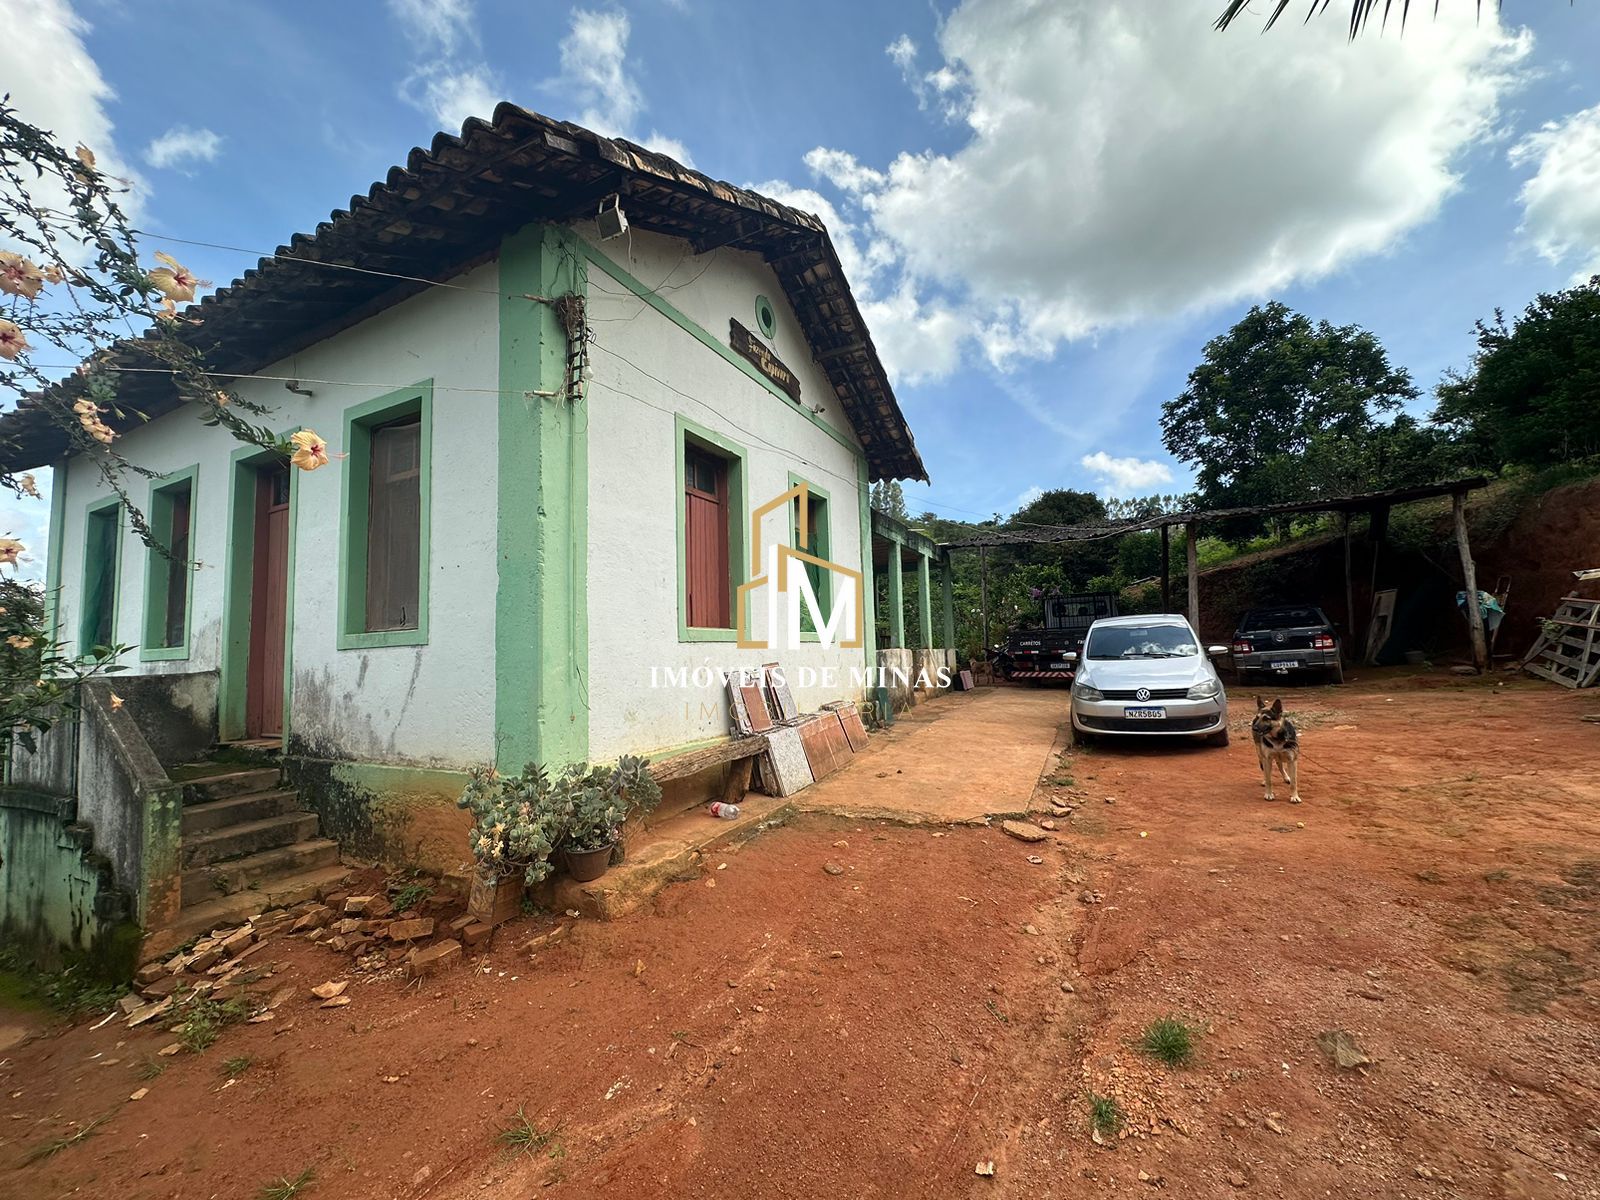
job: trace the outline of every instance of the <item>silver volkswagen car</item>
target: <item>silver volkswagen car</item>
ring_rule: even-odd
[[[1074,739],[1082,745],[1102,735],[1178,735],[1202,737],[1215,746],[1228,744],[1228,714],[1226,692],[1209,656],[1227,654],[1227,646],[1201,647],[1198,637],[1184,616],[1167,614],[1107,618],[1095,621],[1086,635],[1071,690],[1070,713]]]

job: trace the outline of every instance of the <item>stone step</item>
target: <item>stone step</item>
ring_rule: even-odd
[[[238,893],[273,877],[303,872],[335,864],[339,859],[339,849],[336,841],[315,838],[266,850],[239,859],[186,869],[182,875],[182,903],[186,906]]]
[[[299,794],[292,790],[258,792],[186,805],[183,813],[182,832],[186,839],[193,835],[248,822],[295,812],[300,809]]]
[[[318,819],[314,814],[303,812],[290,812],[185,836],[182,840],[182,865],[187,868],[219,864],[315,837],[318,831]]]
[[[230,797],[275,789],[280,785],[280,770],[274,767],[240,769],[235,767],[184,781],[185,804],[198,804]]]
[[[780,824],[793,810],[793,800],[750,792],[740,802],[740,817],[730,820],[709,816],[703,804],[650,828],[628,845],[626,861],[610,868],[600,879],[583,884],[563,875],[549,885],[546,906],[557,911],[575,909],[586,917],[612,921],[637,909],[672,882],[693,876],[698,871],[697,856],[716,846],[743,841],[773,823]]]
[[[259,880],[256,886],[234,894],[208,899],[183,907],[172,924],[147,935],[141,947],[141,963],[166,956],[198,935],[219,928],[236,926],[268,909],[292,906],[317,897],[320,890],[338,887],[349,877],[350,869],[339,864]]]

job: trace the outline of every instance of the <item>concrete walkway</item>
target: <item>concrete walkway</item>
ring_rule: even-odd
[[[1027,811],[1032,792],[1054,753],[1066,745],[1067,695],[1065,689],[1001,687],[945,695],[901,716],[888,732],[872,734],[868,748],[841,771],[793,796],[797,809],[856,817],[939,823],[980,823],[988,816],[1019,816]]]

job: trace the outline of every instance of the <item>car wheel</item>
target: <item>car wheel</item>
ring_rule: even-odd
[[[1225,747],[1229,745],[1230,741],[1230,734],[1227,726],[1206,736],[1206,741],[1208,745],[1220,747]]]
[[[1336,685],[1341,685],[1345,682],[1344,667],[1343,669],[1342,659],[1336,659],[1329,672],[1329,677],[1332,683]]]
[[[1256,672],[1248,668],[1240,667],[1236,672],[1238,684],[1242,688],[1247,688],[1255,685],[1256,678]]]
[[[1080,729],[1075,725],[1071,725],[1071,732],[1072,744],[1078,747],[1089,747],[1095,745],[1095,735]]]

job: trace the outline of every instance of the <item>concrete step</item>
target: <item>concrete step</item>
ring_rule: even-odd
[[[196,834],[266,818],[297,812],[300,808],[299,794],[291,789],[259,792],[186,805],[183,814],[182,831],[185,839]]]
[[[183,907],[172,924],[147,935],[141,948],[141,962],[167,956],[199,935],[219,928],[236,926],[268,909],[292,906],[317,897],[320,889],[337,887],[349,877],[350,869],[339,864],[286,875],[272,876],[259,880],[255,886],[234,894],[208,899]]]
[[[275,877],[304,872],[338,863],[339,857],[338,844],[332,840],[316,838],[270,849],[234,860],[186,869],[182,876],[182,903],[186,906],[237,893]]]
[[[280,770],[275,767],[241,769],[230,767],[211,774],[184,781],[185,804],[198,804],[230,797],[275,789],[280,785]]]
[[[751,791],[740,802],[740,817],[730,820],[709,816],[703,804],[650,828],[628,844],[625,862],[611,867],[600,879],[583,884],[563,875],[544,886],[549,895],[535,897],[556,912],[574,908],[586,917],[613,921],[639,908],[672,882],[693,876],[698,869],[696,856],[716,846],[743,841],[772,824],[780,824],[794,810],[791,798],[769,797]]]
[[[185,835],[182,840],[182,865],[187,868],[219,864],[315,837],[318,831],[318,819],[313,813],[291,812],[245,822],[192,835]]]

